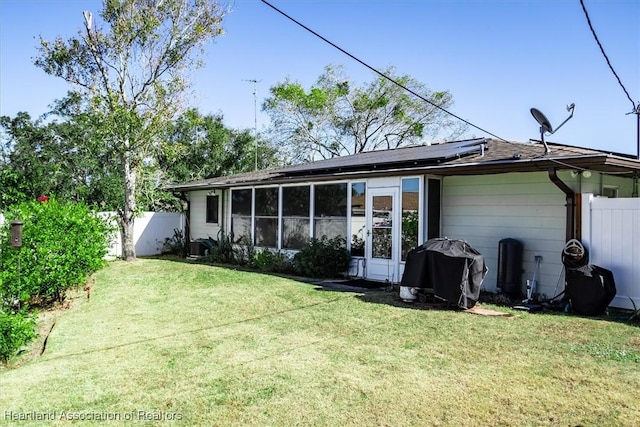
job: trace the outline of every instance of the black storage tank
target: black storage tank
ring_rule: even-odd
[[[523,246],[521,242],[512,238],[506,238],[499,241],[498,258],[497,283],[497,288],[508,296],[514,298],[519,298],[523,296],[522,291],[522,285],[521,278],[523,271],[522,265],[523,251]]]

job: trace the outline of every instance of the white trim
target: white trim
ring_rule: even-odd
[[[367,234],[365,255],[367,267],[367,278],[374,280],[387,280],[391,283],[399,282],[399,263],[401,251],[401,241],[400,236],[401,218],[400,199],[401,189],[397,186],[389,187],[377,187],[371,189],[367,188],[366,203],[366,207]],[[391,239],[392,245],[391,258],[386,260],[387,268],[386,274],[377,272],[375,267],[384,268],[385,260],[373,257],[373,207],[374,209],[373,198],[377,196],[392,196],[392,216]]]
[[[591,253],[592,231],[591,224],[592,220],[591,205],[594,195],[591,193],[582,193],[581,214],[582,215],[581,222],[582,225],[581,230],[581,242],[590,254]]]
[[[309,239],[313,238],[315,234],[315,223],[314,219],[315,207],[315,185],[312,183],[310,183],[310,198],[309,221]]]

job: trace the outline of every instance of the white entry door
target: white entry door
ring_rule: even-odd
[[[393,282],[398,282],[399,242],[399,191],[397,187],[390,188],[377,188],[369,189],[367,193],[367,214],[366,275],[368,279]]]

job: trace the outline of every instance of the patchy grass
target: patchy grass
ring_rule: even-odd
[[[457,425],[636,425],[640,415],[640,340],[638,327],[621,323],[559,315],[537,315],[519,312],[513,318],[483,317],[456,311],[424,310],[418,305],[401,304],[396,293],[369,291],[361,293],[332,291],[284,278],[207,266],[159,260],[140,260],[134,263],[116,262],[96,274],[90,298],[59,315],[50,334],[45,353],[13,369],[0,370],[0,425],[66,425],[65,417],[79,417],[78,425],[96,425],[90,418],[113,419],[112,425],[163,425],[175,418],[174,424],[191,426],[338,425]],[[10,417],[50,417],[52,419],[23,422]],[[511,311],[502,307],[486,306],[497,310]]]

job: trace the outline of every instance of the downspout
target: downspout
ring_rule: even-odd
[[[576,203],[576,194],[572,189],[557,176],[557,168],[549,168],[548,173],[550,180],[561,190],[565,193],[566,197],[566,241],[572,240],[575,236],[575,222],[574,218]]]

